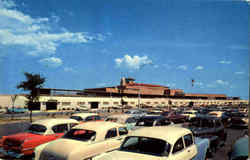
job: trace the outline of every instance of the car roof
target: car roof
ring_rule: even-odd
[[[82,118],[85,118],[89,116],[98,116],[98,114],[94,113],[77,113],[70,115],[73,116],[78,116]]]
[[[197,110],[186,110],[183,112],[197,112]]]
[[[134,116],[130,114],[118,114],[116,115],[111,115],[107,117],[108,118],[106,119],[111,118],[117,119],[117,123],[125,123],[127,119],[132,118],[136,118],[139,116]]]
[[[142,117],[141,116],[140,120],[143,119],[155,119],[153,120],[160,119],[168,119],[163,116],[157,115],[147,115]]]
[[[108,130],[112,128],[120,127],[124,127],[124,125],[117,123],[113,122],[101,121],[95,121],[93,122],[88,122],[74,126],[73,129],[81,129],[92,130],[98,133],[98,132],[102,132]]]
[[[194,118],[199,119],[203,119],[216,120],[220,120],[221,118],[210,115],[197,115],[196,117],[192,117],[192,119],[196,119]]]
[[[38,120],[32,123],[32,124],[36,124],[43,125],[47,127],[51,127],[55,125],[69,123],[79,123],[79,122],[73,119],[59,118],[55,118],[57,119],[46,119]]]
[[[144,127],[134,131],[129,134],[129,136],[133,136],[146,137],[155,138],[164,140],[173,145],[179,138],[187,134],[191,134],[191,131],[188,129],[180,127],[170,126],[156,126],[154,127]]]

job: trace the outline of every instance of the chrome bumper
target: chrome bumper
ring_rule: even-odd
[[[7,151],[0,147],[0,153],[6,156],[9,156],[13,158],[20,158],[25,154],[19,153],[17,153],[13,151]]]

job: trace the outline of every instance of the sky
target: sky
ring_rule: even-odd
[[[45,88],[74,89],[79,90],[89,88],[95,88],[119,85],[121,77],[134,77],[138,83],[155,84],[167,86],[173,89],[183,89],[185,93],[196,93],[225,94],[229,96],[238,96],[242,99],[249,99],[249,84],[248,15],[249,1],[243,0],[191,0],[187,1],[179,0],[128,0],[124,1],[120,0],[70,0],[0,0],[0,94],[9,94],[24,93],[15,87],[25,79],[24,72],[39,74],[47,79],[44,85]],[[192,78],[195,82],[192,87]]]

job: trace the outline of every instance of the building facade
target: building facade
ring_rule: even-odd
[[[242,100],[237,97],[228,97],[224,94],[202,94],[186,93],[180,89],[171,89],[166,86],[139,83],[135,83],[134,79],[130,78],[122,78],[119,86],[100,88],[96,88],[81,90],[51,89],[53,88],[42,88],[38,91],[40,95],[39,100],[34,108],[36,110],[44,111],[51,110],[67,110],[76,108],[82,106],[92,109],[99,108],[118,107],[125,106],[138,107],[151,106],[151,107],[178,106],[228,106],[226,105],[235,106],[245,105],[249,104],[249,100]],[[14,95],[0,95],[0,106],[5,107],[13,107],[13,102],[11,98]],[[14,107],[25,107],[27,100],[23,94],[19,94],[14,103]]]

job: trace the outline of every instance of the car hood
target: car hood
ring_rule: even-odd
[[[41,159],[46,159],[50,157],[54,157],[57,159],[65,159],[71,154],[74,152],[76,152],[80,150],[78,149],[82,150],[90,143],[77,140],[61,138],[47,144],[44,148],[41,154]],[[45,155],[46,157],[46,158],[44,157]]]
[[[107,153],[101,154],[101,155],[94,158],[94,160],[129,160],[127,159],[132,160],[153,160],[151,159],[158,160],[164,160],[162,159],[167,157],[160,157],[149,155],[137,153],[128,152],[122,151],[117,151],[119,150]]]
[[[22,132],[24,133],[20,133],[11,135],[5,137],[5,139],[12,140],[18,142],[22,142],[35,139],[38,138],[44,137],[42,135],[38,134],[31,133],[27,132]]]

